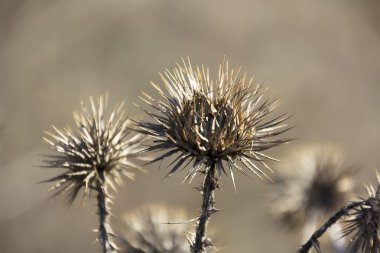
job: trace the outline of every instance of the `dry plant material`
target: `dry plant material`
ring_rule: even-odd
[[[124,248],[123,252],[128,253],[180,253],[188,253],[188,245],[187,241],[184,237],[187,227],[185,222],[182,222],[186,216],[186,212],[182,209],[169,207],[161,204],[154,204],[138,209],[136,211],[125,214],[124,218],[126,225],[126,229],[124,239]],[[176,223],[172,223],[172,221],[180,221]]]
[[[253,85],[253,79],[247,79],[245,74],[240,74],[240,69],[229,69],[227,60],[220,65],[217,80],[211,80],[208,68],[200,67],[192,67],[190,61],[184,61],[171,71],[167,70],[160,76],[164,87],[151,83],[160,95],[161,99],[156,99],[145,93],[142,98],[154,110],[145,112],[154,120],[137,122],[136,131],[154,137],[154,143],[145,151],[164,151],[150,163],[156,162],[171,156],[176,156],[167,177],[183,169],[188,168],[184,181],[191,182],[196,175],[200,174],[204,176],[200,190],[203,197],[201,212],[197,222],[195,234],[190,239],[191,253],[204,252],[207,246],[212,246],[211,240],[206,236],[207,223],[213,213],[217,212],[215,205],[215,191],[219,186],[219,181],[222,174],[229,174],[235,187],[234,172],[239,172],[246,175],[248,170],[262,179],[269,179],[266,170],[272,171],[265,161],[276,160],[262,152],[286,142],[290,139],[278,137],[290,128],[284,122],[290,117],[285,114],[270,118],[268,117],[278,105],[278,100],[264,99],[261,85]]]
[[[349,218],[345,222],[344,237],[353,234],[349,245],[349,252],[353,252],[357,253],[361,252],[378,253],[380,252],[380,180],[378,175],[378,185],[376,190],[372,185],[367,187],[367,191],[369,196],[367,200],[365,200],[365,204],[360,205],[353,208],[353,212],[349,214]]]
[[[380,179],[378,175],[377,189],[370,185],[367,189],[369,197],[360,201],[353,202],[339,210],[326,221],[320,228],[316,230],[306,243],[302,245],[298,252],[303,253],[309,252],[311,248],[313,248],[320,252],[319,239],[330,227],[342,219],[345,226],[342,235],[344,237],[352,236],[347,251],[351,253],[380,253]]]
[[[274,181],[274,189],[273,194],[272,209],[275,216],[285,227],[293,231],[302,231],[304,239],[309,238],[311,234],[319,225],[339,208],[344,205],[352,198],[354,187],[354,177],[356,172],[351,165],[347,165],[344,161],[342,153],[339,148],[329,145],[321,145],[317,146],[313,146],[294,151],[292,155],[285,162],[282,169],[276,177]],[[333,239],[332,243],[337,247],[344,242]]]
[[[130,122],[124,114],[121,103],[114,109],[108,118],[105,117],[107,102],[107,98],[105,99],[101,96],[96,104],[90,96],[90,110],[81,102],[82,108],[80,112],[74,112],[74,117],[76,125],[76,132],[68,128],[59,129],[53,126],[54,133],[46,132],[47,137],[43,138],[58,155],[47,155],[45,161],[45,167],[64,169],[63,173],[43,182],[54,182],[54,186],[49,190],[54,192],[52,196],[55,197],[63,194],[66,196],[67,204],[71,205],[81,190],[83,190],[83,199],[90,197],[94,190],[97,195],[97,200],[99,221],[98,238],[104,253],[116,252],[117,248],[113,239],[114,234],[110,224],[110,207],[111,199],[110,188],[116,191],[118,186],[122,184],[122,174],[132,179],[134,178],[134,173],[129,169],[141,169],[130,160],[133,158],[141,158],[139,143],[144,139],[142,135],[133,135],[129,128]]]

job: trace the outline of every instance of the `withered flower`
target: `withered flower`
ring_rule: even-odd
[[[137,122],[137,132],[154,137],[154,143],[146,151],[165,151],[162,155],[151,161],[152,163],[177,154],[168,175],[172,174],[190,165],[184,180],[191,181],[196,174],[205,174],[204,182],[202,186],[203,201],[201,214],[198,221],[195,240],[191,246],[192,252],[204,252],[204,245],[210,240],[205,237],[205,224],[211,214],[215,212],[214,190],[219,187],[217,182],[223,172],[229,171],[234,184],[234,170],[246,175],[246,169],[261,178],[268,178],[266,172],[259,167],[263,166],[270,170],[265,161],[274,159],[262,152],[266,150],[288,141],[288,139],[277,137],[289,129],[285,123],[289,116],[285,114],[269,119],[268,115],[279,105],[277,100],[272,101],[263,98],[261,86],[253,84],[253,79],[247,80],[246,74],[240,74],[240,68],[229,70],[227,60],[220,65],[217,80],[211,80],[208,68],[200,67],[192,67],[190,61],[186,63],[183,59],[183,65],[178,64],[172,71],[166,70],[161,76],[164,90],[158,84],[151,83],[160,95],[162,99],[156,99],[145,93],[143,100],[151,106],[154,112],[146,111],[154,120],[153,122]]]
[[[348,252],[357,253],[380,253],[380,179],[378,175],[378,183],[376,191],[372,185],[367,187],[367,189],[369,196],[367,200],[365,200],[363,204],[356,207],[353,210],[349,215],[349,218],[345,221],[344,236],[353,235],[349,245]]]
[[[126,227],[124,239],[125,249],[121,252],[132,253],[183,253],[188,253],[188,243],[184,236],[186,232],[186,224],[180,222],[184,220],[186,213],[183,209],[175,208],[170,208],[164,205],[159,205],[155,204],[137,210],[133,212],[125,214],[124,219]]]
[[[353,176],[355,175],[355,170],[344,162],[342,154],[338,148],[331,146],[314,146],[295,151],[291,157],[283,163],[283,167],[276,178],[274,183],[275,189],[274,193],[273,210],[276,217],[288,228],[297,230],[299,229],[304,230],[304,236],[309,236],[319,223],[332,214],[339,208],[347,204],[352,195],[354,184]]]
[[[66,194],[69,206],[74,200],[82,188],[85,191],[83,197],[89,197],[92,191],[97,192],[98,208],[98,212],[100,221],[99,234],[99,240],[102,245],[104,252],[114,252],[115,246],[110,238],[112,230],[109,224],[109,205],[111,201],[110,196],[109,188],[116,190],[118,185],[122,183],[122,174],[132,179],[134,174],[130,169],[138,169],[140,168],[131,161],[132,158],[140,158],[140,152],[141,148],[139,145],[143,138],[142,134],[132,135],[129,128],[130,122],[124,114],[122,110],[123,104],[117,105],[108,118],[105,117],[107,102],[107,98],[105,99],[101,96],[96,104],[90,96],[91,108],[88,110],[82,102],[82,110],[78,112],[74,112],[74,117],[76,125],[76,132],[68,128],[58,129],[53,125],[54,133],[46,132],[47,137],[42,138],[51,146],[51,148],[59,154],[55,155],[47,155],[45,162],[47,168],[60,168],[64,170],[64,173],[43,182],[53,182],[56,184],[49,190],[54,191],[53,196],[57,196],[62,194]]]
[[[107,120],[105,117],[105,112],[107,105],[107,100],[100,96],[97,105],[90,96],[91,107],[90,111],[86,108],[83,102],[81,102],[82,108],[81,112],[74,112],[74,117],[77,129],[75,133],[69,128],[59,129],[53,126],[55,133],[45,132],[49,137],[44,137],[43,140],[50,144],[53,150],[59,153],[59,155],[47,155],[48,159],[44,161],[47,167],[54,168],[63,168],[65,172],[46,181],[47,182],[57,182],[50,190],[55,191],[54,196],[67,192],[68,202],[70,205],[75,199],[81,189],[84,188],[84,195],[88,197],[91,190],[96,190],[98,186],[104,186],[106,184],[116,191],[118,185],[122,185],[122,180],[121,176],[124,175],[132,179],[134,178],[134,172],[129,169],[140,169],[140,167],[133,163],[131,159],[136,158],[141,159],[141,148],[139,145],[142,140],[142,135],[132,135],[130,128],[130,121],[124,114],[122,110],[123,104],[117,105]]]
[[[151,151],[162,151],[166,152],[152,161],[152,163],[176,154],[178,154],[168,175],[172,174],[192,163],[185,179],[192,179],[196,173],[202,171],[202,165],[217,172],[219,176],[228,170],[233,180],[234,169],[244,174],[246,168],[261,178],[267,177],[266,173],[257,164],[261,164],[270,170],[265,161],[274,159],[262,152],[289,140],[276,137],[289,129],[284,122],[289,116],[285,114],[267,120],[268,115],[278,106],[278,100],[263,99],[261,85],[253,85],[253,79],[247,80],[246,75],[240,75],[240,68],[229,70],[227,60],[220,65],[218,77],[215,81],[210,79],[209,70],[203,66],[194,68],[183,60],[183,65],[177,64],[173,71],[166,70],[161,76],[165,92],[159,85],[152,83],[162,98],[156,99],[145,93],[142,99],[152,107],[156,112],[145,111],[154,119],[154,122],[137,122],[137,131],[155,138],[154,144],[146,150]]]

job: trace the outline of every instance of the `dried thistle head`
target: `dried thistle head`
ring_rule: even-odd
[[[156,205],[158,204],[148,206],[127,214],[123,217],[127,228],[124,236],[125,252],[138,253],[186,253],[190,250],[185,236],[186,230],[186,225],[178,223],[174,224],[168,224],[168,223],[181,221],[186,217],[186,213],[183,209],[173,208],[169,208],[164,205]]]
[[[311,221],[319,221],[329,216],[342,206],[346,205],[352,195],[354,184],[353,176],[355,175],[355,170],[345,164],[341,152],[336,147],[330,146],[315,146],[301,150],[297,150],[290,159],[286,162],[284,167],[278,175],[274,183],[275,190],[273,194],[274,195],[273,208],[274,215],[286,226],[291,229],[299,229],[304,228]]]
[[[247,80],[246,74],[240,74],[240,69],[229,69],[227,60],[220,65],[217,80],[210,79],[209,68],[200,67],[193,68],[189,60],[186,64],[185,60],[171,71],[167,70],[161,76],[164,89],[153,83],[152,84],[161,96],[161,99],[156,99],[145,93],[142,98],[155,112],[146,111],[149,116],[153,118],[154,122],[137,122],[137,131],[154,137],[154,143],[146,151],[165,151],[151,162],[155,162],[176,154],[171,170],[168,175],[172,174],[192,163],[185,179],[191,181],[198,172],[204,172],[203,165],[207,168],[214,167],[220,175],[228,170],[234,181],[234,169],[244,174],[247,169],[261,178],[267,177],[266,173],[259,167],[259,163],[269,169],[265,161],[274,159],[262,152],[266,150],[288,141],[288,139],[277,137],[289,129],[285,123],[289,116],[285,114],[272,118],[268,117],[278,105],[278,100],[271,101],[263,98],[262,90],[260,85],[254,85],[252,79]]]
[[[344,232],[343,236],[347,236],[352,234],[352,238],[349,245],[349,252],[372,253],[380,253],[380,178],[377,174],[378,183],[376,191],[373,185],[367,186],[367,191],[369,196],[365,203],[354,209],[350,216],[345,222]]]
[[[123,109],[123,104],[117,105],[108,118],[106,116],[107,100],[100,96],[96,103],[90,96],[90,110],[81,102],[82,110],[74,113],[74,117],[76,125],[76,132],[68,128],[59,129],[53,126],[54,133],[45,132],[47,136],[42,139],[49,144],[54,151],[59,153],[55,155],[47,155],[44,161],[45,167],[52,168],[60,168],[64,170],[63,173],[43,182],[54,182],[55,184],[50,190],[54,191],[53,197],[63,194],[67,194],[67,201],[69,205],[73,202],[81,189],[84,189],[84,197],[90,196],[91,191],[106,184],[116,191],[116,185],[122,184],[121,174],[133,179],[134,174],[129,168],[138,169],[140,168],[130,160],[134,158],[140,159],[140,153],[141,149],[139,145],[143,138],[141,134],[132,135],[129,128],[130,122],[124,114]]]

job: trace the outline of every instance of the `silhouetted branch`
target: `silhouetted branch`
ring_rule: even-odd
[[[322,225],[319,229],[315,231],[308,241],[304,244],[302,246],[299,250],[298,253],[308,253],[311,248],[314,247],[319,253],[320,251],[319,242],[318,240],[327,230],[329,228],[341,218],[346,215],[347,215],[350,210],[362,205],[366,205],[368,203],[365,201],[361,201],[357,202],[353,202],[350,204],[342,208],[338,211],[326,221],[326,223]]]

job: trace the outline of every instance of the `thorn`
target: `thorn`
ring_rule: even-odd
[[[198,191],[203,195],[203,190],[204,190],[202,186],[197,186],[199,187],[194,187],[192,188]]]
[[[214,208],[209,209],[208,211],[209,215],[216,213],[220,210],[219,209],[212,207]]]
[[[214,244],[212,242],[211,238],[206,238],[203,240],[203,244],[205,248],[207,247],[211,247],[215,248]]]

